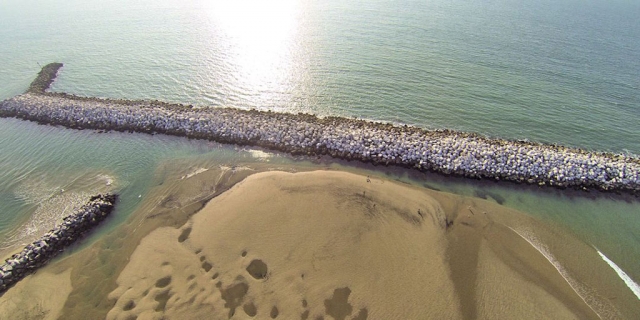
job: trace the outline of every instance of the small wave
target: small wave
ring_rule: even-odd
[[[91,194],[87,192],[67,192],[52,196],[48,199],[41,202],[27,222],[14,232],[10,234],[8,238],[1,244],[0,249],[4,249],[19,245],[25,245],[33,241],[46,232],[52,229],[66,216],[79,209],[89,198]]]
[[[29,208],[30,216],[27,221],[6,233],[0,246],[0,250],[26,244],[33,241],[55,227],[64,217],[71,214],[82,206],[94,194],[111,192],[122,183],[112,176],[104,173],[88,173],[72,177],[60,178],[52,183],[53,179],[45,175],[24,182],[13,191],[14,196],[25,204],[23,208]]]
[[[59,193],[62,189],[62,187],[58,185],[53,185],[46,182],[45,183],[45,179],[38,179],[40,180],[33,179],[33,180],[23,183],[14,190],[14,194],[16,198],[22,201],[27,204],[37,204],[47,200]]]
[[[199,168],[194,171],[181,177],[180,180],[182,180],[190,178],[198,174],[208,171],[210,169],[203,168]]]
[[[115,179],[114,177],[104,174],[99,174],[97,177],[97,179],[104,182],[106,186],[112,186],[113,182],[114,184]]]
[[[267,160],[272,157],[273,157],[273,154],[261,150],[253,149],[245,149],[244,151],[248,152],[250,155],[252,157],[258,160]]]
[[[606,301],[597,298],[597,293],[592,289],[586,285],[575,280],[563,266],[559,262],[544,243],[541,242],[533,232],[523,231],[519,231],[509,227],[514,232],[526,241],[545,257],[549,261],[575,292],[590,308],[593,312],[597,314],[600,319],[607,319],[612,318],[612,315],[618,314],[616,309]]]
[[[625,283],[628,287],[636,296],[640,301],[640,285],[634,281],[617,265],[600,251],[596,247],[595,249],[601,257],[618,275]]]

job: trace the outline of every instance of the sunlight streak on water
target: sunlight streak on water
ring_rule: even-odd
[[[232,66],[234,76],[232,80],[233,86],[240,89],[244,92],[253,93],[252,101],[254,106],[274,106],[279,105],[278,101],[291,92],[297,69],[295,62],[298,42],[300,3],[295,0],[272,1],[252,0],[229,1],[220,0],[207,3],[205,8],[210,25],[210,32],[218,36],[212,36],[212,41],[223,41],[226,51],[222,57],[225,64]]]

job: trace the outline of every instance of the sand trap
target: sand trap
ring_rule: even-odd
[[[180,229],[166,227],[155,230],[142,240],[117,280],[118,288],[108,296],[116,302],[106,319],[246,319],[366,319],[481,318],[594,318],[594,314],[541,254],[502,223],[510,219],[519,223],[527,219],[516,219],[517,213],[493,212],[487,214],[485,210],[499,206],[481,200],[476,203],[454,195],[447,195],[402,184],[341,172],[316,171],[296,174],[276,172],[254,174],[211,201]]]
[[[49,272],[40,271],[22,280],[0,297],[0,319],[34,319],[53,320],[58,318],[63,307],[72,289],[71,282],[71,268],[57,274]]]

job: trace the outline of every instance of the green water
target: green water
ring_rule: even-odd
[[[153,178],[163,166],[174,161],[190,162],[196,164],[200,161],[209,164],[232,165],[240,161],[263,161],[247,150],[209,142],[188,140],[170,136],[120,133],[98,133],[94,131],[76,131],[10,119],[0,119],[0,182],[0,205],[2,209],[0,215],[0,238],[3,247],[29,242],[49,229],[51,220],[59,219],[72,211],[70,206],[81,206],[90,195],[101,192],[116,192],[122,195],[115,218],[110,220],[104,232],[123,221],[137,206],[154,183]],[[24,224],[34,217],[37,230],[24,230]],[[275,163],[287,161],[287,157],[275,157],[268,160]],[[187,174],[199,167],[179,168]]]
[[[54,61],[66,63],[52,89],[87,96],[154,99],[186,103],[358,117],[411,124],[429,128],[450,128],[513,139],[520,138],[598,150],[640,154],[640,3],[632,1],[526,1],[522,0],[472,1],[367,1],[147,0],[31,1],[3,0],[0,5],[0,54],[3,64],[0,74],[0,100],[23,92],[43,64]],[[261,160],[236,147],[164,136],[67,130],[10,119],[0,119],[0,239],[6,245],[26,240],[36,231],[26,228],[52,219],[70,204],[81,204],[82,195],[108,190],[123,194],[117,213],[100,232],[107,232],[132,213],[153,185],[153,177],[160,166],[188,159],[223,165]],[[443,190],[466,195],[489,192],[504,200],[505,204],[567,228],[600,250],[640,283],[640,206],[637,199],[631,202],[602,196],[595,199],[558,191],[543,191],[500,184],[478,185],[465,180],[433,176],[425,183]],[[291,163],[289,157],[276,157],[269,161]],[[409,178],[401,177],[419,185],[426,182]]]
[[[53,89],[90,96],[160,99],[188,103],[306,112],[327,115],[341,115],[407,123],[430,128],[450,128],[509,138],[519,138],[603,150],[640,154],[640,4],[636,1],[572,0],[548,1],[501,0],[489,2],[476,0],[396,1],[377,0],[369,1],[245,0],[233,1],[185,0],[30,1],[6,0],[0,4],[0,55],[4,63],[0,79],[0,99],[23,92],[41,65],[56,60],[66,65]]]

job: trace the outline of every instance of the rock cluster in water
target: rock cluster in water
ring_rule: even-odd
[[[97,225],[109,215],[113,209],[117,196],[112,194],[92,196],[88,203],[82,206],[78,211],[71,215],[65,217],[62,223],[51,230],[38,240],[28,245],[20,252],[5,260],[4,264],[0,266],[0,293],[4,292],[14,284],[46,263],[83,235],[89,230]]]
[[[640,192],[640,159],[624,155],[590,152],[584,150],[559,146],[488,138],[473,134],[444,130],[431,130],[337,117],[320,118],[313,115],[250,111],[228,108],[197,107],[153,101],[136,101],[80,97],[63,93],[29,92],[0,102],[0,117],[12,117],[75,128],[161,133],[235,144],[258,146],[294,154],[315,155],[329,155],[337,158],[383,164],[391,164],[469,177],[502,180],[560,187]]]

